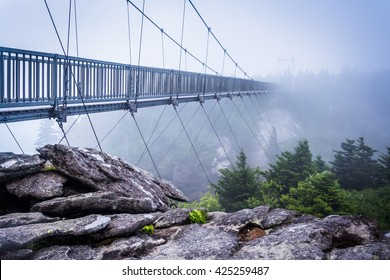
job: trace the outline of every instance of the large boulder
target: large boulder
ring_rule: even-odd
[[[163,211],[168,210],[169,202],[168,197],[180,201],[188,201],[188,199],[182,192],[177,189],[169,182],[165,180],[160,180],[148,172],[131,165],[120,159],[89,148],[85,149],[80,148],[68,147],[61,145],[47,145],[37,150],[43,158],[50,161],[61,172],[65,174],[69,177],[97,191],[110,191],[128,197],[136,199],[143,198],[148,198],[155,204],[154,208]]]
[[[59,196],[63,195],[63,185],[67,180],[65,177],[57,173],[49,171],[50,172],[42,172],[31,175],[19,180],[14,181],[6,185],[8,192],[19,197],[33,197],[41,200]]]
[[[56,221],[58,220],[58,218],[46,216],[39,212],[28,212],[26,213],[12,213],[1,216],[0,217],[0,228],[6,228],[19,226],[24,225],[40,223],[46,223]]]
[[[234,255],[233,259],[326,259],[328,251],[335,247],[351,247],[372,242],[378,238],[378,229],[377,224],[370,220],[358,217],[338,216],[330,216],[322,220],[316,220],[306,223],[293,223],[280,226],[270,231],[268,235],[249,242],[243,245],[241,249]]]
[[[145,213],[154,212],[160,210],[166,210],[166,208],[160,209],[150,197],[130,197],[119,195],[118,193],[107,191],[99,191],[95,192],[72,195],[67,197],[59,197],[37,203],[32,206],[31,211],[36,212],[41,212],[48,215],[57,216],[77,216],[94,213],[100,214],[125,213]]]
[[[128,236],[142,229],[144,226],[153,224],[160,215],[152,213],[154,214],[116,214],[110,216],[111,220],[106,228],[92,236],[96,239],[103,239],[113,237],[119,237]]]
[[[193,259],[226,259],[230,257],[236,249],[238,242],[237,236],[219,229],[206,228],[197,224],[183,226],[175,236],[165,244],[154,248],[141,257],[144,259],[160,259],[171,260],[184,259],[188,260]]]
[[[98,231],[106,227],[111,218],[100,215],[91,215],[75,219],[62,220],[50,223],[43,223],[24,225],[8,228],[4,228],[0,229],[0,252],[17,250],[18,249],[25,248],[35,242],[46,238],[50,238],[60,236],[76,236],[87,235]]]
[[[42,169],[46,161],[46,160],[42,158],[38,155],[25,155],[9,153],[0,153],[0,183],[7,182],[16,179],[22,178],[26,176],[37,172]]]

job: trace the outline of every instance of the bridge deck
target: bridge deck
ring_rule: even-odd
[[[70,57],[54,54],[0,47],[0,123],[47,118],[61,118],[65,121],[65,115],[85,114],[86,110],[90,113],[104,112],[116,110],[135,110],[139,108],[168,104],[177,104],[181,102],[190,102],[229,97],[245,94],[266,93],[274,90],[276,85],[252,80],[165,69],[130,65],[82,58]]]

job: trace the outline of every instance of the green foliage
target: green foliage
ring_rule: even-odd
[[[342,143],[340,151],[335,151],[335,157],[333,162],[331,162],[332,166],[332,170],[336,175],[339,180],[341,187],[348,189],[361,190],[365,188],[371,188],[378,187],[381,180],[379,169],[380,167],[377,161],[372,158],[376,150],[373,149],[365,144],[363,137],[360,137],[357,141],[349,139]]]
[[[315,160],[314,163],[315,168],[317,173],[318,173],[329,170],[329,168],[326,164],[324,160],[322,159],[321,155],[317,155]]]
[[[287,194],[289,191],[289,189],[297,186],[299,182],[304,180],[310,175],[315,173],[315,167],[312,161],[312,155],[310,151],[308,141],[304,140],[298,143],[293,152],[286,151],[279,155],[277,161],[270,165],[270,169],[264,173],[268,181],[273,181],[282,187],[281,190],[281,194]]]
[[[248,166],[245,154],[242,149],[237,157],[237,163],[230,168],[221,169],[219,170],[221,174],[216,184],[212,184],[211,187],[218,197],[220,205],[228,212],[232,212],[249,207],[248,202],[249,198],[258,196],[260,182],[260,171],[256,168],[252,168]]]
[[[206,210],[210,212],[217,211],[224,211],[219,202],[218,197],[217,195],[213,194],[209,191],[210,192],[207,192],[201,197],[199,201],[194,201],[190,203],[184,203],[180,202],[178,205],[179,208],[205,208]]]
[[[282,193],[283,188],[281,184],[280,184],[275,181],[271,180],[266,182],[262,185],[260,189],[260,193],[261,199],[260,198],[261,203],[258,205],[263,204],[268,205],[268,206],[276,208],[282,206],[280,200]]]
[[[45,164],[42,170],[44,172],[52,171],[56,171],[58,169],[52,164]]]
[[[361,215],[377,220],[380,225],[383,229],[390,229],[390,185],[375,189],[366,189],[359,191],[354,190],[346,192],[346,200],[350,205],[351,210],[351,214]]]
[[[380,165],[379,169],[380,175],[383,183],[386,184],[390,185],[390,147],[386,147],[387,151],[387,154],[383,154],[379,156],[378,162]]]
[[[201,210],[195,209],[196,210],[192,210],[189,214],[189,218],[191,223],[204,224],[206,223],[206,218],[207,216],[206,212]]]
[[[326,171],[309,176],[306,180],[299,182],[297,188],[290,188],[289,193],[281,196],[281,201],[288,209],[297,211],[308,214],[312,214],[321,217],[332,214],[339,213],[345,213],[346,204],[344,202],[344,198],[343,193],[338,184],[333,174],[328,171]]]
[[[155,229],[153,224],[149,224],[151,225],[146,225],[142,228],[142,232],[143,232],[147,234],[151,235],[153,234]]]

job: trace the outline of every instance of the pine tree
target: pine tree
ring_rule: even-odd
[[[387,151],[387,154],[384,154],[380,155],[378,161],[380,165],[380,173],[381,181],[385,184],[390,185],[390,147],[386,147]]]
[[[337,213],[343,213],[345,206],[343,193],[338,184],[337,181],[332,173],[329,170],[309,176],[306,180],[299,182],[297,188],[291,188],[288,194],[282,196],[281,201],[288,209],[318,216],[319,217],[323,217],[330,214]]]
[[[237,163],[230,168],[219,169],[221,175],[215,184],[211,184],[213,190],[216,194],[222,207],[228,212],[233,212],[251,206],[248,202],[250,198],[258,196],[260,180],[260,173],[258,169],[249,167],[247,161],[245,154],[242,149],[237,157]]]
[[[329,168],[326,164],[324,160],[322,159],[321,155],[317,155],[315,161],[314,160],[314,164],[316,171],[316,172],[321,173],[321,172],[329,170]]]
[[[299,142],[295,148],[293,153],[288,151],[284,152],[278,156],[278,160],[273,164],[271,164],[269,170],[265,172],[265,176],[268,181],[273,181],[281,186],[281,194],[287,194],[290,188],[298,186],[298,182],[305,180],[311,174],[315,173],[315,168],[314,164],[312,160],[312,155],[310,151],[308,141],[304,140]]]
[[[360,189],[377,187],[379,183],[379,171],[380,167],[377,161],[372,158],[376,150],[373,149],[365,144],[363,137],[360,137],[357,141],[349,139],[341,144],[342,151],[335,151],[335,158],[333,162],[331,162],[332,166],[332,170],[336,175],[339,180],[340,184],[343,188],[360,190]]]

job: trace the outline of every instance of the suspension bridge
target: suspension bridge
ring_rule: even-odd
[[[66,132],[63,127],[69,116],[87,115],[99,147],[102,152],[101,141],[97,135],[89,114],[123,110],[131,113],[147,151],[158,175],[160,175],[148,145],[135,118],[137,110],[143,108],[164,105],[172,105],[187,137],[207,178],[207,173],[182,120],[177,109],[180,103],[197,102],[201,105],[214,132],[228,159],[228,154],[203,105],[207,100],[214,100],[219,103],[220,99],[227,98],[232,100],[236,97],[261,96],[277,92],[277,84],[252,80],[231,56],[215,35],[191,0],[189,2],[207,29],[207,48],[205,60],[199,59],[183,46],[183,37],[186,0],[184,0],[182,35],[180,42],[174,39],[152,20],[144,11],[145,0],[142,10],[130,0],[126,1],[128,12],[130,5],[142,15],[140,46],[139,52],[141,52],[142,33],[143,20],[147,20],[180,49],[180,60],[183,53],[190,56],[205,69],[202,73],[184,71],[180,69],[172,69],[141,66],[139,53],[138,65],[120,63],[83,58],[69,55],[69,38],[72,4],[71,0],[69,4],[68,44],[66,48],[58,33],[55,21],[46,0],[44,1],[62,50],[61,54],[48,53],[0,46],[0,123],[4,123],[23,152],[8,123],[42,119],[55,119],[62,131],[64,138],[69,146]],[[220,73],[214,70],[207,64],[209,39],[211,35],[219,45],[223,53],[223,66],[226,58],[230,59],[237,70],[242,72],[246,78],[228,77]],[[269,160],[272,161],[267,144],[251,113],[248,114],[255,124],[255,128],[249,124],[242,113],[237,109],[250,131],[266,154]],[[76,1],[73,0],[75,18],[76,20]],[[221,108],[225,121],[229,122],[222,108]],[[228,123],[231,133],[235,135]]]

